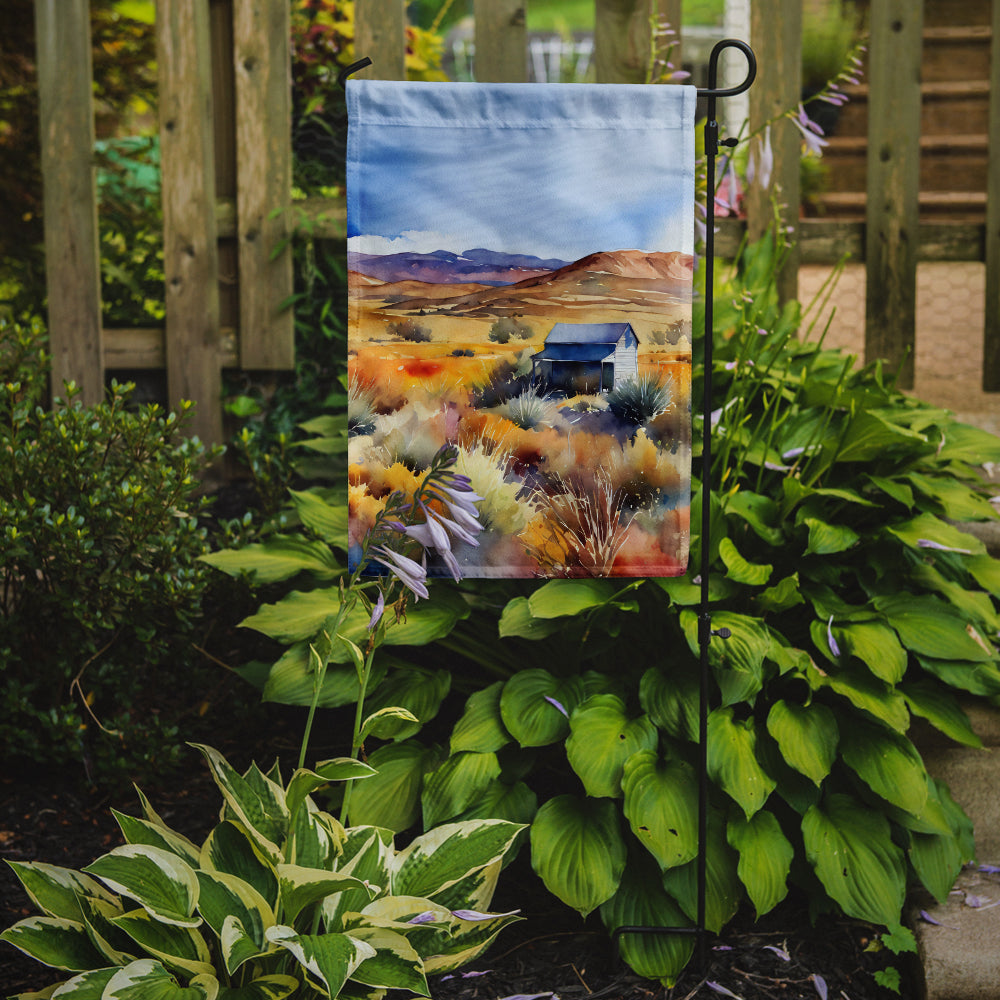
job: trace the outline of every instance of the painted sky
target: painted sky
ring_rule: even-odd
[[[598,250],[693,251],[693,122],[678,121],[678,96],[662,92],[692,89],[676,87],[591,87],[571,85],[513,85],[483,98],[466,84],[379,84],[372,93],[354,94],[351,113],[354,171],[349,163],[349,249],[367,253],[462,251],[476,247],[573,261]]]

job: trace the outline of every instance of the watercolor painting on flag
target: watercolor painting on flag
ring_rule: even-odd
[[[350,544],[354,553],[390,493],[413,494],[437,451],[446,443],[458,447],[456,470],[471,480],[483,529],[474,545],[456,538],[452,550],[466,577],[676,576],[686,571],[690,496],[690,388],[694,181],[693,88],[569,85],[413,84],[352,80],[347,84],[349,116],[348,176]]]

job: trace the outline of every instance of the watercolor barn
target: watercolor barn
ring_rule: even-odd
[[[546,338],[542,350],[532,356],[532,381],[548,390],[593,394],[610,391],[638,375],[638,338],[629,322],[589,324],[556,323]]]

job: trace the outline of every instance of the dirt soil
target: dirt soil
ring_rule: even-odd
[[[520,907],[525,920],[503,931],[490,950],[469,968],[449,977],[431,977],[434,1000],[495,1000],[512,997],[636,1000],[685,1000],[734,996],[747,1000],[792,1000],[796,998],[843,1000],[888,1000],[892,995],[875,984],[873,973],[893,964],[903,973],[902,997],[918,995],[908,967],[885,952],[865,950],[873,941],[873,928],[851,920],[824,918],[811,927],[803,901],[791,899],[755,926],[751,913],[741,913],[722,935],[705,939],[705,970],[689,967],[672,990],[636,976],[618,960],[595,915],[585,922],[546,893],[523,855],[502,875],[494,907],[503,911]],[[110,807],[138,816],[136,796],[125,791],[109,797],[68,778],[8,775],[0,779],[0,859],[36,860],[78,869],[123,841]],[[196,840],[207,834],[217,815],[220,798],[204,766],[192,750],[192,768],[149,794],[153,804],[167,823]],[[5,944],[0,944],[0,996],[41,988],[63,978]],[[8,866],[0,866],[0,928],[32,914],[33,909]],[[220,740],[220,748],[237,764],[247,759],[240,745]]]

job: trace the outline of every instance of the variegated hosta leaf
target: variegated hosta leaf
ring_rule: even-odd
[[[451,687],[451,673],[443,670],[430,670],[412,667],[392,671],[383,682],[373,689],[366,701],[367,708],[373,712],[386,709],[405,709],[412,718],[380,716],[377,733],[380,738],[400,741],[414,736],[422,726],[436,716]],[[394,626],[388,634],[394,633],[399,626]]]
[[[111,810],[127,842],[131,844],[142,844],[159,848],[176,855],[193,867],[197,866],[200,852],[199,848],[184,836],[162,825],[150,821],[129,816],[113,809]]]
[[[505,683],[500,700],[501,716],[504,726],[523,747],[548,745],[564,738],[569,730],[569,716],[585,695],[582,680],[578,677],[560,679],[542,669],[529,669],[518,672]]]
[[[541,806],[532,825],[530,834],[532,866],[552,893],[585,916],[614,894],[619,885],[626,861],[626,847],[621,835],[616,805],[609,800],[562,795],[550,799]]]
[[[145,910],[138,909],[114,918],[111,922],[123,931],[143,949],[148,953],[159,959],[169,968],[181,970],[188,975],[208,974],[214,972],[207,944],[199,932],[191,928],[162,923],[151,917]]]
[[[113,903],[117,900],[96,879],[75,870],[38,862],[8,861],[9,865],[36,907],[46,915],[79,921],[83,916],[79,900],[81,896],[89,896]]]
[[[0,933],[0,941],[5,941],[42,963],[54,968],[75,972],[102,967],[107,963],[93,945],[82,923],[64,918],[41,916],[33,916],[20,921]]]
[[[620,927],[648,926],[655,927],[687,927],[693,924],[663,888],[655,864],[637,855],[630,859],[617,892],[600,907],[600,914],[607,931],[613,932]],[[637,974],[658,981],[671,987],[690,959],[694,945],[694,936],[689,934],[623,934],[619,939],[620,955]]]
[[[282,909],[285,919],[294,921],[305,907],[318,902],[333,894],[349,889],[360,889],[374,896],[374,891],[369,889],[361,879],[335,871],[325,871],[293,865],[279,864],[277,868],[279,879]]]
[[[429,828],[456,817],[480,797],[488,786],[499,777],[501,769],[495,753],[489,752],[461,752],[450,756],[434,771],[426,775],[421,799],[424,826]]]
[[[452,910],[466,908],[484,911],[489,909],[497,886],[500,873],[507,858],[505,856],[486,866],[478,869],[434,895],[435,901]],[[521,838],[520,832],[515,839]]]
[[[286,806],[289,814],[294,815],[307,797],[320,788],[331,782],[372,777],[377,773],[373,767],[353,758],[336,758],[319,763],[313,770],[303,768],[296,770],[289,783],[285,795]]]
[[[194,744],[203,754],[208,762],[215,781],[228,807],[239,821],[244,825],[271,863],[277,863],[280,857],[279,845],[286,835],[289,817],[283,789],[258,771],[251,770],[246,777],[239,775],[218,751],[204,745]]]
[[[698,851],[697,782],[690,765],[676,760],[661,761],[655,752],[648,750],[634,754],[625,764],[622,783],[624,794],[624,813],[636,837],[657,861],[662,870],[686,863],[696,856]]]
[[[713,811],[709,813],[707,829],[706,862],[705,926],[714,933],[719,933],[724,925],[732,918],[744,896],[744,890],[737,874],[737,857],[726,841],[725,822],[722,815]],[[663,887],[678,903],[687,916],[693,921],[697,919],[698,899],[697,859],[682,866],[672,868],[662,874]]]
[[[568,762],[582,782],[586,792],[589,796],[620,798],[623,767],[628,758],[638,751],[655,749],[658,741],[658,731],[649,717],[644,715],[634,719],[628,719],[623,700],[614,695],[592,695],[572,712],[570,722],[571,733],[565,744]]]
[[[927,800],[928,792],[927,774],[920,755],[907,737],[859,719],[853,719],[849,738],[843,741],[841,753],[845,762],[874,792],[904,811],[917,815],[921,813]]]
[[[226,920],[237,920],[243,937],[249,938],[255,950],[255,954],[266,950],[264,931],[276,922],[273,910],[264,898],[248,883],[226,873],[198,871],[198,878],[200,886],[199,912],[221,941]],[[244,954],[245,949],[241,943],[239,961],[230,966],[231,948],[226,950],[227,971],[231,974],[248,956]],[[230,939],[235,932],[230,929]]]
[[[343,914],[362,910],[371,901],[371,892],[386,892],[389,884],[392,852],[391,832],[372,827],[353,827],[347,831],[337,869],[341,874],[350,875],[360,880],[366,887],[345,890],[324,899],[322,905],[324,925],[327,930],[341,930]]]
[[[736,817],[729,822],[727,830],[728,843],[740,853],[737,872],[759,917],[768,912],[788,894],[787,879],[794,854],[794,849],[783,833],[774,814],[763,809],[748,820],[744,817]]]
[[[364,960],[375,957],[375,949],[365,942],[342,933],[333,933],[318,935],[299,935],[289,926],[278,925],[268,929],[267,937],[270,942],[289,951],[312,980],[319,983],[332,997],[337,996],[347,980]]]
[[[360,926],[349,932],[352,938],[366,942],[375,950],[375,955],[363,961],[351,975],[350,979],[368,986],[389,989],[403,989],[425,997],[430,995],[421,957],[403,935],[389,929],[369,926]]]
[[[140,957],[140,949],[136,948],[134,941],[121,931],[113,922],[116,917],[121,916],[124,911],[120,902],[110,903],[103,899],[88,896],[80,898],[84,921],[93,944],[105,957],[105,964],[123,966]]]
[[[511,738],[503,724],[500,708],[500,696],[504,685],[502,681],[498,681],[473,694],[468,699],[462,716],[455,725],[451,736],[450,749],[452,754],[462,751],[487,752],[495,752],[510,742]]]
[[[780,746],[782,756],[789,765],[808,777],[818,786],[830,772],[835,758],[839,737],[839,731],[833,712],[826,706],[815,701],[806,706],[778,699],[772,706],[767,719],[767,730]]]
[[[60,1000],[101,1000],[106,986],[118,971],[120,967],[116,966],[106,968],[91,970],[73,977],[60,985],[53,991],[51,987],[43,993],[19,994],[19,998],[36,997],[34,998],[50,997]]]
[[[834,899],[848,916],[883,925],[892,925],[899,922],[905,891],[905,866],[901,849],[892,842],[889,823],[881,813],[865,806],[847,794],[831,794],[821,803],[810,808],[803,819],[802,827],[806,856],[830,897]]]
[[[278,893],[277,875],[272,864],[265,856],[242,824],[230,821],[224,821],[215,827],[202,846],[199,867],[205,871],[217,871],[234,876],[251,885],[273,908],[277,905]]]
[[[479,957],[490,945],[502,929],[512,923],[522,919],[516,911],[502,914],[479,914],[473,919],[466,919],[467,910],[452,910],[454,921],[450,933],[424,961],[424,967],[427,974],[440,974],[458,969]]]
[[[142,844],[126,844],[113,850],[86,867],[85,871],[98,877],[112,890],[138,902],[151,916],[164,923],[185,927],[196,927],[201,921],[195,913],[199,891],[198,880],[192,867],[172,852]]]
[[[465,877],[500,860],[510,848],[522,826],[501,820],[483,820],[446,824],[417,837],[394,858],[390,890],[395,894],[422,896],[432,898]]]
[[[437,752],[413,740],[382,746],[369,756],[369,762],[378,772],[376,776],[353,787],[350,804],[350,825],[369,825],[387,828],[395,832],[401,832],[414,824],[420,816],[420,795],[425,772],[437,765],[439,758]]]
[[[273,974],[259,977],[251,982],[238,987],[223,987],[219,994],[217,1000],[283,1000],[293,995],[300,985],[300,980],[288,975]]]
[[[734,719],[732,707],[713,709],[708,720],[707,766],[710,778],[739,804],[748,818],[762,807],[767,798],[776,786],[776,782],[765,772],[758,762],[756,754],[756,734],[752,717],[740,722]]]
[[[308,798],[303,807],[298,809],[293,818],[289,839],[285,846],[285,855],[288,862],[310,868],[329,869],[336,867],[336,860],[341,850],[345,834],[342,825],[332,816],[317,809]]]
[[[101,1000],[216,1000],[219,994],[219,982],[210,974],[195,976],[186,988],[179,985],[175,977],[157,961],[143,958],[116,972],[105,988]]]

